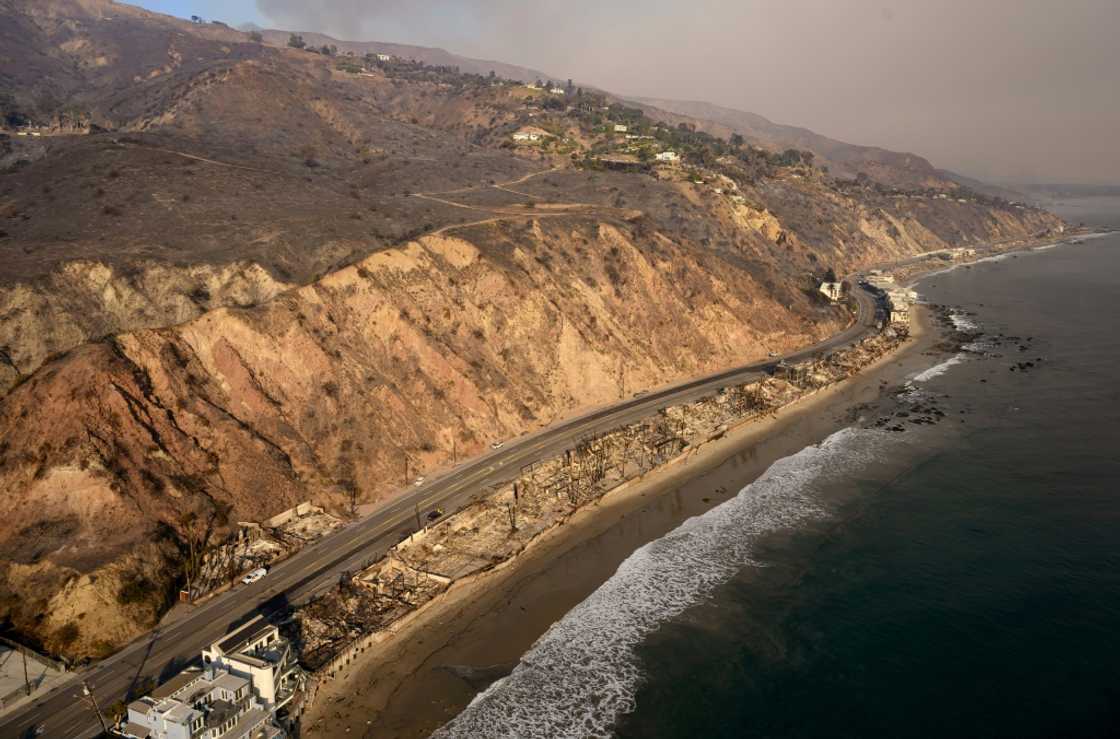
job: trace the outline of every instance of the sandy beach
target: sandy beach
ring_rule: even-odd
[[[683,461],[663,467],[615,490],[575,514],[566,524],[542,535],[523,554],[505,566],[462,581],[395,628],[380,647],[369,650],[321,688],[314,705],[302,720],[303,734],[316,737],[424,737],[454,716],[482,689],[511,670],[520,657],[547,628],[602,584],[634,550],[738,493],[776,461],[820,440],[858,419],[860,409],[934,362],[929,355],[940,338],[928,310],[919,307],[909,341],[850,379],[814,394],[766,419],[750,422],[695,450]]]

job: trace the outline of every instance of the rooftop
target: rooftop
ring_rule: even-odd
[[[171,697],[178,692],[203,676],[200,671],[187,669],[171,678],[166,682],[151,691],[150,696],[157,701],[166,698]]]
[[[241,651],[253,642],[262,637],[271,630],[276,628],[260,617],[251,621],[225,637],[224,639],[216,644],[217,648],[224,654],[229,654]]]
[[[189,723],[199,715],[199,711],[184,703],[176,702],[163,712],[167,720],[174,723],[183,724]]]
[[[142,725],[131,722],[127,722],[124,727],[122,733],[127,736],[134,737],[137,739],[142,739],[149,736],[150,732],[149,728]]]
[[[210,704],[210,709],[206,716],[206,726],[211,727],[220,726],[233,718],[237,716],[239,709],[237,705],[224,700],[219,699]]]
[[[213,681],[213,686],[224,689],[230,692],[235,692],[239,689],[249,685],[249,680],[229,673],[225,673]]]

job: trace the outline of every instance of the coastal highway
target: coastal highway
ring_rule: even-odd
[[[665,407],[698,399],[723,387],[759,379],[773,359],[662,388],[565,421],[520,438],[461,465],[419,487],[410,487],[383,507],[276,564],[265,578],[251,585],[240,585],[193,607],[188,613],[144,635],[112,656],[68,676],[66,681],[28,704],[0,718],[1,738],[43,736],[58,739],[96,737],[101,729],[92,707],[82,699],[82,679],[91,687],[102,710],[125,697],[139,680],[148,676],[162,682],[198,656],[201,649],[259,613],[271,613],[305,601],[335,584],[343,572],[356,570],[381,557],[407,531],[414,529],[417,508],[422,518],[436,506],[452,512],[485,493],[487,487],[514,478],[523,466],[561,453],[584,435],[599,433],[641,419]],[[876,302],[851,279],[852,293],[858,307],[856,319],[847,329],[822,342],[782,358],[791,363],[853,343],[870,331],[876,320]]]

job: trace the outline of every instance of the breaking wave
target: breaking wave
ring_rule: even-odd
[[[608,581],[543,634],[510,674],[477,696],[460,715],[432,735],[440,739],[486,737],[537,738],[610,736],[619,717],[633,710],[642,675],[636,648],[659,626],[702,600],[751,562],[755,547],[761,536],[826,516],[816,492],[831,477],[851,472],[853,466],[879,460],[890,435],[864,429],[844,429],[820,443],[774,463],[761,477],[724,503],[634,552]]]
[[[950,368],[955,365],[962,363],[966,358],[964,354],[958,354],[934,366],[927,369],[911,378],[911,382],[923,383],[928,381],[943,374]]]
[[[955,330],[962,333],[972,333],[979,332],[981,328],[979,324],[967,316],[959,313],[954,312],[949,314],[949,318],[953,325]]]

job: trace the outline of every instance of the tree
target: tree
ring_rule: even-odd
[[[288,46],[292,48],[303,49],[306,47],[306,43],[301,35],[292,33],[288,41]]]
[[[200,16],[194,15],[192,15],[190,19],[192,23],[200,24],[204,21],[203,20]]]
[[[839,282],[835,271],[831,266],[826,272],[825,276],[824,281],[832,283]]]
[[[253,42],[259,44],[263,43],[264,39],[263,35],[258,31],[251,31],[249,34],[249,39]]]
[[[733,133],[730,138],[730,142],[732,146],[736,148],[740,148],[744,145],[745,141],[744,137],[738,133]]]

